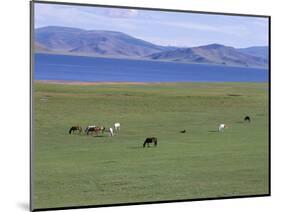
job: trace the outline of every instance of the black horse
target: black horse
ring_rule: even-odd
[[[249,116],[247,116],[244,118],[244,122],[245,121],[251,122],[251,120]]]
[[[186,130],[182,130],[182,131],[179,132],[181,133],[186,133]]]
[[[69,130],[69,134],[73,133],[78,131],[79,133],[79,135],[82,131],[82,127],[78,125],[76,126],[72,126]]]
[[[143,149],[146,145],[147,144],[148,148],[150,143],[154,143],[155,148],[157,145],[157,138],[155,137],[149,137],[148,139],[147,137],[143,144]]]

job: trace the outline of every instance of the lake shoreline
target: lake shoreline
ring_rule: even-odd
[[[55,84],[72,85],[103,85],[107,84],[109,85],[120,84],[133,85],[137,85],[154,84],[159,84],[163,82],[124,82],[117,82],[109,81],[97,82],[91,81],[93,82],[80,81],[76,81],[58,80],[34,80],[35,83],[50,84]],[[173,83],[178,83],[176,82],[170,82]],[[167,83],[169,83],[168,81]]]
[[[238,68],[257,69],[266,70],[269,68],[266,66],[254,66],[238,65],[234,65],[218,63],[196,62],[177,61],[165,59],[152,59],[141,57],[127,57],[125,56],[121,57],[115,56],[117,57],[111,56],[104,56],[98,55],[70,53],[50,52],[46,52],[42,51],[44,52],[36,52],[33,54],[38,54],[55,55],[66,56],[77,57],[96,58],[109,59],[124,60],[141,61],[156,62],[169,63],[182,64],[201,65],[211,66],[228,67]]]
[[[187,82],[189,81],[185,82],[125,82],[127,81],[121,82],[108,81],[98,82],[94,82],[76,81],[58,80],[34,80],[34,83],[47,84],[69,85],[83,85],[87,86],[92,85],[147,85],[170,84],[178,84],[183,83],[181,84],[188,83],[211,83],[217,84],[230,83],[237,83],[254,84],[258,83],[259,84],[265,84],[268,82]]]

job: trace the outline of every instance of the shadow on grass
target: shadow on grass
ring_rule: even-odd
[[[216,130],[210,130],[207,132],[215,133],[219,131]]]
[[[126,147],[129,149],[143,149],[143,146],[141,145],[139,146],[134,146]]]
[[[243,95],[237,94],[227,94],[227,96],[238,97]]]
[[[103,135],[93,135],[90,137],[99,138],[109,137],[111,136]]]
[[[100,138],[110,137],[110,136],[105,134],[103,135],[96,135],[88,134],[90,135],[84,134],[72,134],[72,136],[83,136],[87,137]]]

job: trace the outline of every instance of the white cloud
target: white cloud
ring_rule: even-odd
[[[203,15],[195,14],[179,14],[172,16],[167,13],[129,9],[93,7],[76,6],[58,5],[44,4],[36,3],[35,16],[35,28],[52,25],[74,27],[91,30],[89,29],[105,30],[120,31],[139,38],[152,42],[164,45],[189,46],[218,42],[236,46],[265,45],[268,39],[267,33],[268,25],[266,19],[257,18],[239,17],[213,16],[207,17]]]
[[[106,11],[106,15],[111,16],[109,17],[120,18],[132,18],[137,16],[139,12],[137,10],[131,9],[106,9],[108,10],[104,10]]]

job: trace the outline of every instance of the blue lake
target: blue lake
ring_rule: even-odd
[[[171,62],[148,61],[140,60],[123,59],[101,58],[77,56],[56,55],[46,54],[35,54],[35,72],[34,76],[35,80],[54,80],[73,81],[96,82],[110,81],[111,82],[268,82],[268,70],[264,69],[240,67],[231,67],[220,65],[191,64]]]

